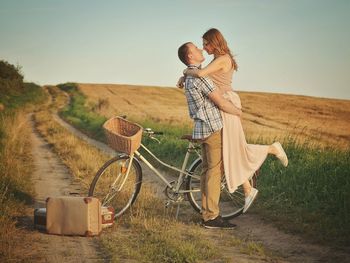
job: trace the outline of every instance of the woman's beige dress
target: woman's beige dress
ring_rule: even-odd
[[[268,153],[268,145],[261,145],[247,144],[242,126],[241,119],[237,116],[226,113],[221,111],[223,122],[223,159],[225,175],[228,188],[231,193],[235,191],[237,187],[252,177],[256,170],[258,170],[265,160]],[[224,93],[224,98],[228,99],[237,107],[241,109],[241,103],[239,95],[231,89],[233,69],[226,73],[215,73],[210,76],[216,87],[222,88],[227,90],[228,88],[231,90]]]

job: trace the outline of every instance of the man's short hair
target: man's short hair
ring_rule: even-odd
[[[192,43],[190,42],[186,42],[188,43],[185,43],[178,48],[178,56],[181,61],[187,66],[189,64],[188,61],[188,57],[189,49],[188,44]]]

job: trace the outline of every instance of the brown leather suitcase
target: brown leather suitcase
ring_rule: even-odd
[[[99,235],[102,229],[101,204],[97,198],[89,197],[80,197],[64,196],[62,197],[51,197],[46,200],[46,210],[47,212],[46,227],[48,234],[69,235],[91,236]]]
[[[115,211],[113,207],[109,206],[108,207],[102,206],[101,210],[102,224],[102,228],[104,228],[111,227],[114,223]]]
[[[38,208],[34,210],[34,228],[38,229],[39,230],[46,230],[46,208]]]

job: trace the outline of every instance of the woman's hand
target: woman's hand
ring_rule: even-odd
[[[183,76],[181,76],[177,82],[176,86],[181,89],[184,88],[184,83],[185,77]]]
[[[236,107],[237,106],[233,106],[235,107],[237,112],[236,114],[240,119],[242,117],[242,113],[243,113],[241,109]]]

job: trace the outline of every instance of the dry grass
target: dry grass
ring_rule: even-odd
[[[88,100],[94,104],[98,104],[98,101],[103,99],[108,100],[109,107],[102,108],[99,112],[101,114],[108,117],[116,115],[126,115],[134,119],[149,119],[158,122],[163,122],[171,124],[185,123],[189,124],[193,123],[188,116],[186,100],[181,90],[171,88],[145,87],[141,89],[139,86],[122,85],[84,84],[79,84],[79,89],[87,96]]]
[[[1,162],[0,165],[0,174],[1,178],[0,183],[0,259],[5,261],[20,261],[25,259],[25,255],[23,255],[21,250],[24,244],[30,242],[30,238],[26,232],[16,226],[18,218],[22,216],[25,209],[25,202],[29,201],[33,195],[34,191],[30,182],[30,177],[32,169],[32,161],[30,153],[30,129],[25,111],[19,111],[11,116],[1,115],[1,129],[4,134],[4,139],[1,143],[3,147],[0,153]]]
[[[54,150],[59,156],[63,162],[70,170],[77,180],[79,180],[83,189],[87,192],[90,184],[99,167],[101,167],[108,159],[108,157],[101,154],[99,150],[92,147],[90,145],[73,135],[63,127],[53,120],[51,113],[46,109],[45,109],[35,114],[35,118],[36,128],[45,139],[52,145]],[[52,87],[47,90],[51,95],[53,99],[52,104],[48,105],[53,113],[65,103],[67,99],[64,94],[55,87]]]
[[[243,124],[247,138],[254,140],[261,137],[269,143],[275,138],[282,138],[286,136],[297,136],[301,141],[310,140],[315,143],[320,143],[325,146],[335,146],[341,148],[345,148],[350,145],[350,100],[329,99],[301,96],[268,93],[238,92],[241,98],[243,107]],[[97,105],[104,100],[106,107],[98,107],[99,113],[107,117],[124,114],[134,119],[151,119],[157,122],[173,124],[186,124],[191,125],[192,121],[188,118],[188,111],[185,97],[182,90],[170,88],[104,84],[78,84],[79,88],[88,98],[90,104]]]

